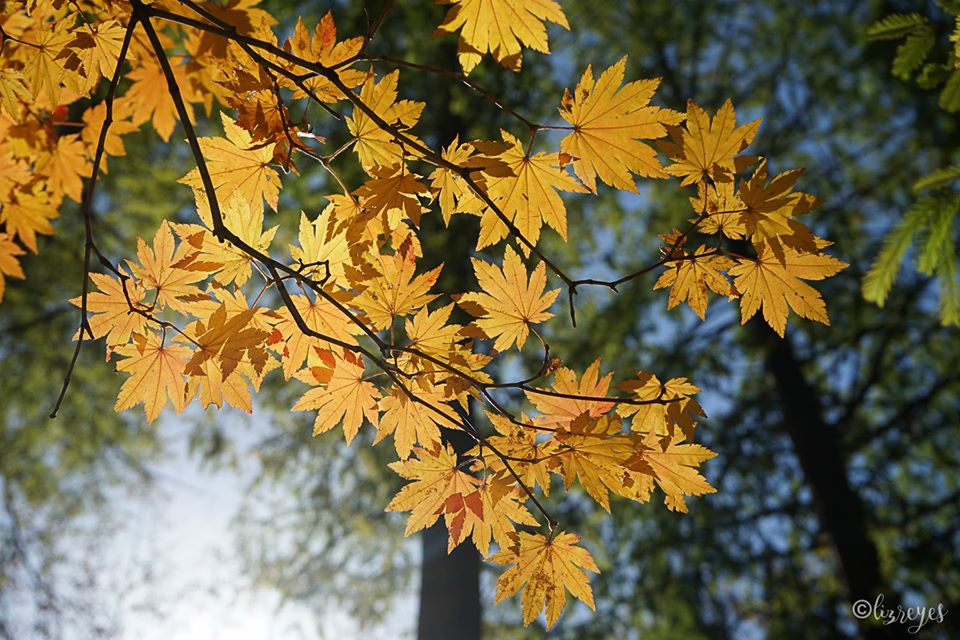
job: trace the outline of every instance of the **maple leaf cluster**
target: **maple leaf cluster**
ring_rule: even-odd
[[[612,288],[662,267],[654,288],[669,287],[668,308],[685,301],[704,319],[709,291],[739,301],[743,322],[759,311],[782,336],[789,308],[802,317],[828,323],[823,299],[805,280],[822,280],[844,267],[799,219],[817,206],[818,198],[795,190],[799,169],[768,178],[766,160],[742,154],[757,133],[759,121],[737,125],[733,106],[726,102],[713,117],[691,101],[685,113],[652,105],[658,80],[625,81],[626,58],[595,76],[591,66],[560,100],[558,124],[541,125],[498,103],[529,139],[503,128],[497,140],[454,140],[434,150],[415,131],[426,104],[401,97],[400,69],[383,70],[375,61],[455,77],[486,96],[466,75],[486,55],[518,71],[523,47],[548,52],[545,22],[569,27],[556,1],[455,0],[437,31],[459,31],[460,73],[365,54],[375,31],[341,40],[329,12],[311,29],[302,17],[281,41],[273,18],[251,1],[76,2],[7,2],[0,14],[0,297],[5,276],[23,278],[18,257],[38,249],[37,234],[49,234],[63,199],[79,202],[87,233],[86,282],[73,303],[82,310],[77,343],[100,338],[124,378],[115,409],[141,406],[151,423],[168,404],[179,414],[190,403],[252,411],[252,396],[271,372],[306,386],[291,410],[314,413],[314,435],[340,427],[348,444],[368,425],[375,444],[391,438],[399,460],[390,466],[408,482],[385,508],[409,513],[408,535],[444,518],[451,549],[468,539],[492,562],[509,566],[498,582],[497,601],[519,592],[527,625],[544,610],[550,627],[564,608],[566,592],[594,607],[588,574],[599,569],[575,533],[563,532],[540,501],[557,486],[581,489],[607,511],[612,495],[644,503],[659,489],[669,510],[687,511],[686,498],[714,492],[699,467],[715,454],[693,440],[703,414],[691,381],[639,372],[615,385],[598,360],[579,375],[553,358],[538,326],[550,319],[565,287],[571,310],[577,287],[600,285]],[[616,280],[573,279],[544,254],[539,241],[544,232],[567,236],[565,193],[595,194],[605,187],[636,193],[636,178],[675,179],[692,193],[688,228],[664,235],[659,259]],[[167,142],[180,124],[197,166],[179,180],[194,192],[197,218],[191,223],[162,222],[150,241],[139,239],[135,258],[119,263],[102,254],[96,243],[93,189],[109,158],[124,156],[123,136],[148,125]],[[435,291],[442,267],[423,269],[419,225],[424,215],[479,217],[472,292]],[[299,212],[296,244],[275,246],[284,182],[299,175],[298,162],[317,162],[336,185],[321,212]],[[496,380],[503,354],[532,349],[544,352],[539,373],[521,381]],[[332,150],[310,122],[321,117],[340,118],[350,142]],[[192,124],[199,114],[218,111],[224,135],[198,136]],[[335,167],[353,155],[367,179],[349,186]],[[477,446],[460,455],[445,441],[447,430],[466,431]],[[504,390],[523,391],[527,412],[510,412],[497,394]],[[557,147],[535,142],[542,128],[563,131]],[[475,319],[467,324],[452,321],[455,305]],[[91,252],[105,271],[92,272]]]

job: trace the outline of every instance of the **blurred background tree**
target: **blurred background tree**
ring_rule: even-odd
[[[729,96],[744,119],[765,118],[754,148],[771,157],[774,170],[806,165],[802,187],[827,201],[814,215],[813,230],[836,240],[835,254],[852,265],[824,287],[833,327],[796,322],[782,341],[756,322],[740,329],[736,308],[716,300],[703,324],[686,309],[666,313],[665,293],[650,291],[654,278],[632,282],[615,295],[596,290],[579,295],[576,332],[552,324],[551,350],[572,367],[585,367],[584,354],[602,354],[609,369],[643,368],[665,375],[694,372],[710,417],[700,434],[720,456],[705,469],[719,493],[693,503],[687,516],[614,501],[611,517],[575,495],[552,508],[585,535],[604,572],[594,582],[598,613],[575,606],[557,626],[554,638],[905,638],[905,629],[853,619],[849,594],[884,592],[888,605],[937,605],[960,611],[960,480],[960,343],[956,329],[939,326],[936,282],[910,269],[901,273],[882,310],[863,300],[859,287],[885,236],[915,201],[911,185],[932,170],[960,162],[958,119],[938,107],[937,96],[890,74],[895,42],[868,43],[868,25],[892,11],[918,11],[935,21],[938,8],[929,2],[667,0],[592,2],[564,1],[573,32],[551,31],[552,57],[526,55],[521,76],[484,64],[470,77],[534,119],[550,119],[561,94],[589,62],[599,69],[628,54],[628,78],[661,76],[660,103],[682,111],[688,97],[713,111]],[[384,468],[389,449],[342,445],[335,436],[311,439],[307,417],[286,413],[294,391],[274,380],[269,400],[256,407],[254,445],[259,467],[237,520],[237,543],[252,581],[313,609],[319,619],[337,609],[374,628],[389,614],[397,593],[417,586],[417,562],[426,566],[417,633],[420,638],[529,638],[546,636],[539,628],[522,629],[516,603],[491,608],[493,581],[473,555],[448,559],[435,533],[426,532],[420,551],[403,541],[401,521],[381,511],[397,482]],[[4,626],[13,592],[33,592],[38,625],[80,624],[46,603],[42,582],[63,589],[55,573],[77,567],[76,556],[57,552],[62,525],[107,508],[105,488],[150,480],[145,461],[158,450],[144,426],[105,411],[116,390],[91,351],[60,420],[46,421],[75,321],[63,299],[74,294],[80,271],[76,223],[66,211],[50,250],[26,267],[39,275],[8,288],[0,350],[3,357],[0,468],[6,500],[0,598],[0,636],[20,638]],[[569,201],[570,244],[548,244],[547,251],[582,274],[614,274],[646,262],[658,251],[657,231],[681,225],[693,211],[674,191],[652,185],[636,196]],[[100,204],[117,237],[116,254],[176,196],[186,216],[189,192],[171,187],[190,161],[181,148],[158,159],[154,143],[143,138],[112,169]],[[434,144],[448,144],[457,130],[488,138],[510,123],[491,105],[451,79],[404,69],[405,97],[429,101],[419,130]],[[391,9],[373,51],[455,70],[452,39],[426,39],[444,12],[428,3],[403,2]],[[331,7],[341,33],[362,33],[382,3],[285,3],[265,2],[287,29],[298,14],[316,20]],[[431,216],[424,217],[426,255],[447,255],[443,289],[466,289],[465,236]],[[228,468],[243,443],[218,420],[199,420],[192,440],[198,458]],[[286,217],[319,210],[330,187],[313,167],[303,166],[306,179],[288,182],[280,209]],[[960,637],[960,616],[923,628],[928,637]],[[343,134],[317,117],[319,132],[338,144]]]

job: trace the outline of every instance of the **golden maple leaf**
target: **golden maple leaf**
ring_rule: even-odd
[[[639,371],[634,378],[619,384],[618,388],[632,395],[631,399],[642,402],[643,404],[622,403],[617,405],[617,414],[626,417],[633,417],[631,431],[660,438],[664,447],[670,442],[678,428],[691,441],[698,419],[705,417],[705,413],[693,396],[701,391],[685,377],[672,378],[663,383],[655,374]]]
[[[175,225],[176,233],[198,251],[194,260],[197,264],[191,263],[192,269],[197,269],[200,263],[206,263],[206,269],[209,274],[216,273],[215,286],[222,287],[232,283],[241,286],[246,283],[252,273],[252,257],[226,240],[220,241],[212,234],[213,225],[208,208],[201,208],[197,211],[208,229],[195,225]],[[264,216],[262,202],[258,202],[254,205],[239,195],[235,194],[223,203],[222,218],[225,227],[254,249],[264,254],[269,254],[269,246],[277,230],[277,226],[264,230],[263,225]]]
[[[562,366],[556,370],[551,390],[557,395],[552,395],[531,390],[525,390],[526,397],[543,415],[538,418],[537,423],[543,425],[556,425],[570,423],[585,414],[596,419],[614,407],[613,399],[609,402],[583,399],[586,397],[606,397],[610,382],[613,376],[612,372],[599,377],[600,359],[598,358],[587,368],[578,383],[575,371]]]
[[[415,444],[429,448],[440,442],[440,427],[458,430],[460,419],[455,410],[446,403],[447,398],[441,389],[428,384],[413,383],[411,390],[416,395],[416,400],[396,385],[390,391],[380,402],[380,408],[384,411],[379,421],[375,445],[393,433],[396,452],[402,461],[409,457]]]
[[[318,280],[324,280],[331,284],[344,284],[345,276],[344,267],[351,264],[350,245],[345,228],[337,229],[334,204],[329,204],[312,222],[302,211],[299,225],[298,246],[290,245],[289,248],[296,267],[304,274]]]
[[[485,204],[461,175],[447,167],[439,166],[430,175],[431,188],[437,197],[445,224],[448,224],[453,214],[460,213],[482,214]],[[486,176],[510,177],[515,173],[499,158],[478,154],[477,146],[471,143],[460,143],[458,135],[441,153],[443,160],[462,169],[471,170],[471,178],[479,190],[486,191]]]
[[[137,238],[139,264],[127,261],[133,273],[140,280],[143,287],[154,292],[154,299],[151,306],[161,310],[166,307],[181,312],[189,312],[188,300],[195,300],[202,296],[201,290],[195,285],[210,275],[206,265],[199,265],[199,268],[190,268],[189,264],[198,253],[188,242],[176,243],[169,223],[163,220],[154,237],[152,247],[147,245],[142,238]]]
[[[144,291],[137,281],[131,278],[126,281],[126,286],[118,279],[105,274],[91,273],[90,277],[97,289],[88,293],[87,310],[89,314],[88,323],[94,339],[106,336],[107,340],[108,352],[116,345],[126,344],[134,333],[145,334],[147,320],[143,315],[131,311],[131,307],[147,309],[143,303]],[[82,303],[82,297],[74,297],[69,302],[79,307]]]
[[[429,292],[439,276],[442,266],[416,276],[416,261],[413,251],[409,251],[389,255],[379,254],[375,266],[377,273],[366,282],[366,287],[353,302],[356,307],[364,311],[375,329],[389,328],[396,316],[404,316],[420,309],[438,296]]]
[[[531,489],[539,485],[545,496],[549,496],[551,486],[549,474],[551,467],[555,465],[554,457],[557,451],[557,442],[553,439],[543,440],[537,437],[537,430],[522,427],[506,416],[499,415],[486,411],[485,413],[500,435],[487,437],[486,442],[489,446],[477,446],[470,450],[469,455],[479,456],[487,472],[513,479],[503,460],[491,451],[492,446],[503,454],[511,457],[508,462],[526,486]],[[529,418],[525,414],[521,414],[518,420],[521,424],[530,424]]]
[[[361,199],[362,207],[375,215],[384,217],[386,227],[392,229],[398,228],[404,219],[409,220],[415,226],[419,226],[421,215],[428,210],[420,200],[430,197],[430,190],[419,180],[420,176],[407,170],[404,165],[380,165],[368,169],[372,179],[365,182],[361,187],[354,191],[354,195]]]
[[[519,532],[517,549],[506,548],[491,557],[490,561],[499,564],[514,564],[498,578],[495,602],[499,602],[523,589],[521,598],[524,625],[530,624],[545,607],[548,631],[555,624],[565,605],[565,590],[595,610],[593,594],[586,571],[600,573],[589,551],[577,545],[580,540],[578,534],[555,532],[549,539],[544,535]]]
[[[19,279],[23,279],[25,276],[17,257],[22,255],[26,252],[14,242],[9,234],[0,232],[0,302],[2,302],[5,289],[5,278],[10,277]]]
[[[599,503],[606,511],[610,511],[608,489],[621,494],[625,469],[624,465],[634,452],[633,442],[629,436],[621,434],[622,420],[618,415],[608,415],[593,419],[589,414],[585,414],[570,423],[558,428],[554,435],[558,445],[556,456],[565,488],[569,489],[576,478],[591,497]]]
[[[390,166],[404,162],[405,156],[416,156],[414,150],[403,146],[395,140],[394,134],[381,128],[372,118],[359,107],[355,107],[353,114],[346,119],[349,130],[356,140],[354,148],[358,155],[362,168],[367,169],[379,165]],[[360,91],[360,100],[373,112],[389,125],[409,136],[408,130],[416,124],[424,107],[424,103],[410,100],[397,101],[399,72],[395,71],[386,75],[377,83],[372,74],[368,75]]]
[[[0,70],[0,113],[5,112],[7,116],[14,120],[19,119],[20,105],[23,100],[28,98],[30,94],[24,82],[23,74],[20,71],[15,69],[4,68]]]
[[[703,244],[693,252],[667,266],[667,270],[663,272],[653,287],[655,290],[666,287],[671,287],[667,309],[672,309],[682,302],[686,300],[691,308],[703,321],[708,303],[707,288],[720,295],[732,295],[730,282],[721,272],[735,265],[733,260],[722,255],[718,255]]]
[[[481,554],[487,557],[491,538],[502,547],[512,544],[516,529],[515,524],[530,526],[537,526],[538,522],[522,503],[523,492],[511,482],[499,481],[495,477],[487,476],[474,493],[465,495],[453,494],[444,504],[444,517],[448,532],[448,553],[469,536]]]
[[[246,200],[253,209],[264,199],[273,210],[277,211],[280,182],[278,173],[269,166],[273,163],[275,143],[254,144],[250,134],[236,124],[225,114],[220,114],[226,137],[211,137],[198,139],[217,196],[221,206],[225,205],[234,194]],[[198,199],[198,209],[206,207],[206,196],[198,168],[194,168],[179,181],[192,187],[195,192],[205,197]]]
[[[701,182],[697,184],[698,192],[697,196],[690,199],[691,205],[698,216],[690,221],[697,224],[697,230],[703,234],[710,235],[721,233],[726,237],[732,239],[742,239],[746,234],[746,228],[741,217],[745,207],[736,192],[736,185],[732,182],[723,182],[712,184]]]
[[[106,174],[106,156],[126,156],[126,151],[122,136],[135,131],[139,128],[132,120],[133,114],[129,112],[120,111],[115,103],[113,119],[107,132],[104,147],[105,156],[101,160],[101,168]],[[107,102],[102,102],[84,111],[82,119],[84,126],[80,135],[86,147],[87,156],[91,158],[94,156],[106,114]],[[123,109],[128,108],[133,105],[124,102]]]
[[[584,72],[573,94],[565,90],[559,114],[574,127],[574,131],[561,140],[561,151],[572,157],[574,173],[592,192],[596,193],[596,178],[613,187],[632,192],[637,191],[633,176],[664,178],[668,175],[661,165],[654,148],[641,141],[661,138],[667,135],[666,125],[678,125],[683,119],[683,114],[669,109],[664,109],[648,104],[659,84],[659,79],[633,81],[623,85],[626,56],[607,69],[595,81],[591,65]]]
[[[820,280],[836,274],[849,265],[826,254],[802,254],[788,247],[783,247],[784,259],[780,261],[770,248],[762,244],[757,260],[738,259],[737,264],[727,272],[734,277],[734,285],[740,293],[741,319],[743,324],[762,307],[763,317],[772,328],[783,338],[789,310],[793,310],[799,316],[829,325],[830,323],[825,304],[819,292],[802,280]]]
[[[539,263],[529,277],[518,254],[509,245],[505,252],[502,269],[493,264],[477,259],[471,259],[482,292],[472,292],[461,295],[457,303],[480,316],[476,321],[477,326],[490,337],[495,339],[494,348],[502,352],[515,344],[522,349],[529,334],[529,325],[542,322],[554,316],[547,311],[558,295],[559,289],[544,291],[546,284],[545,264]],[[479,305],[480,310],[474,309],[471,304]]]
[[[450,445],[436,444],[431,448],[418,447],[414,449],[415,457],[387,465],[403,478],[412,482],[403,486],[386,507],[385,511],[411,511],[405,530],[405,536],[431,526],[440,516],[448,499],[454,495],[466,496],[474,493],[480,481],[459,468],[456,454]]]
[[[22,189],[15,190],[3,204],[0,214],[0,223],[4,223],[6,232],[20,240],[24,245],[34,253],[38,251],[36,234],[53,235],[54,231],[50,221],[59,215],[58,210],[59,200],[51,200],[50,194],[42,183],[36,183],[31,186],[26,186]]]
[[[77,83],[80,77],[76,72],[65,69],[64,62],[61,58],[65,46],[72,40],[73,36],[68,30],[70,20],[59,20],[51,22],[42,19],[33,33],[35,47],[30,47],[30,54],[25,57],[22,72],[33,97],[50,110],[60,104],[61,85],[66,75],[73,84]]]
[[[783,257],[781,245],[787,245],[803,253],[816,253],[819,248],[813,235],[806,226],[793,218],[808,213],[822,202],[820,198],[804,192],[792,191],[803,170],[797,169],[783,172],[767,181],[766,161],[763,160],[749,179],[741,181],[737,196],[745,209],[739,214],[746,233],[755,245],[766,242],[779,259]]]
[[[671,511],[687,512],[684,496],[698,496],[717,492],[715,488],[698,472],[698,468],[704,461],[715,457],[716,453],[698,444],[680,444],[683,438],[678,435],[665,450],[653,448],[642,451],[639,456],[642,463],[649,466],[657,483],[666,495],[665,503]]]
[[[118,346],[113,352],[125,358],[117,363],[117,370],[131,375],[121,386],[114,409],[120,411],[143,403],[147,421],[152,423],[168,400],[179,415],[187,403],[186,392],[186,381],[183,370],[192,353],[187,346],[176,343],[166,344],[162,336],[152,332],[133,333],[133,343]]]
[[[55,146],[49,153],[42,156],[38,161],[37,171],[47,176],[47,189],[54,194],[64,194],[77,202],[81,202],[83,187],[83,179],[89,176],[92,166],[87,157],[85,145],[78,134],[72,134],[58,138]]]
[[[458,46],[458,57],[465,73],[469,74],[480,61],[483,55],[489,52],[500,65],[519,72],[523,45],[544,53],[550,53],[544,21],[549,21],[569,30],[569,25],[560,4],[553,0],[526,0],[520,3],[513,0],[438,0],[438,3],[453,5],[436,31],[452,33],[461,30]]]
[[[715,182],[732,182],[733,175],[753,162],[755,158],[747,157],[736,158],[738,154],[750,144],[759,129],[760,119],[736,127],[736,112],[730,100],[725,101],[713,118],[691,100],[687,106],[686,122],[684,127],[671,127],[670,132],[672,140],[659,143],[674,163],[666,167],[667,173],[684,178],[681,184],[685,186],[709,178]]]
[[[543,152],[528,156],[519,139],[502,129],[500,134],[507,146],[497,145],[493,148],[501,152],[493,158],[502,162],[511,172],[488,176],[486,180],[488,196],[531,244],[537,245],[543,224],[550,226],[565,240],[567,235],[566,207],[558,191],[585,193],[585,188],[563,168],[563,162],[560,154]],[[481,227],[477,245],[477,250],[496,243],[508,236],[508,228],[492,209],[486,209],[481,218]]]
[[[124,76],[132,82],[130,88],[115,100],[115,109],[132,114],[133,122],[137,126],[149,120],[157,134],[164,142],[168,142],[179,119],[173,100],[169,94],[165,77],[159,64],[152,55]],[[173,55],[169,59],[174,76],[189,113],[192,104],[202,101],[196,78],[187,72],[186,57]]]
[[[350,88],[358,86],[364,82],[367,73],[347,67],[340,68],[341,63],[351,59],[360,52],[364,41],[364,37],[352,37],[340,42],[336,42],[337,34],[332,12],[328,11],[318,23],[312,35],[300,16],[292,36],[284,45],[284,49],[307,61],[319,63],[329,68],[336,68],[336,73],[343,84]],[[303,81],[315,97],[325,102],[334,102],[347,97],[327,79],[317,74]],[[294,83],[284,76],[284,85],[294,90],[294,98],[303,98],[307,95]],[[299,73],[303,72],[303,68],[291,63],[289,67]]]
[[[342,422],[346,441],[349,446],[365,419],[376,427],[378,422],[377,401],[380,396],[376,386],[363,378],[364,366],[362,359],[345,350],[342,356],[335,356],[332,371],[322,371],[321,367],[304,370],[297,375],[300,380],[314,386],[305,393],[292,407],[292,411],[318,410],[312,431],[314,436],[332,429]]]
[[[318,366],[319,351],[330,346],[323,339],[304,333],[296,321],[291,311],[286,305],[276,312],[277,319],[274,335],[271,339],[271,344],[282,353],[283,374],[285,379],[290,379],[306,362],[308,367]],[[295,295],[290,297],[293,306],[307,327],[317,333],[344,342],[352,344],[356,342],[355,336],[362,332],[359,326],[352,322],[330,301],[319,295],[312,298],[306,295]],[[329,295],[341,303],[349,301],[350,295],[346,293],[328,291]],[[282,342],[282,347],[275,346]]]
[[[250,324],[257,313],[257,309],[248,309],[229,315],[227,303],[222,303],[207,321],[197,321],[192,328],[195,338],[193,342],[196,346],[194,355],[184,368],[184,374],[191,376],[204,375],[205,371],[200,366],[212,360],[225,378],[230,375],[245,358],[254,365],[255,369],[262,370],[268,358],[263,343],[271,333]]]
[[[93,23],[87,22],[72,32],[72,39],[64,44],[64,48],[58,56],[66,69],[76,72],[81,79],[79,84],[83,92],[93,90],[102,77],[109,78],[113,76],[119,56],[126,29],[115,20],[108,20],[103,22]]]
[[[236,370],[225,376],[214,359],[207,359],[197,366],[200,374],[189,376],[187,386],[187,397],[191,399],[195,396],[199,397],[201,407],[205,408],[211,405],[221,408],[225,404],[252,414],[252,399],[248,382]]]

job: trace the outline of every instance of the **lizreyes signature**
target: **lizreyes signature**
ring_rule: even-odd
[[[932,606],[915,606],[905,607],[898,604],[895,609],[884,607],[884,596],[880,593],[873,602],[865,599],[858,600],[851,605],[851,613],[858,619],[866,619],[872,617],[885,625],[898,624],[909,624],[907,631],[912,634],[916,634],[929,623],[942,623],[949,610],[945,609],[942,603]]]

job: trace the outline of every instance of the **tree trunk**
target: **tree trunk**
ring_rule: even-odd
[[[761,339],[767,345],[766,368],[775,382],[783,414],[783,424],[793,443],[794,450],[811,491],[822,529],[829,537],[835,549],[851,603],[864,599],[872,603],[878,595],[883,594],[889,606],[900,603],[881,573],[877,549],[869,534],[864,505],[849,483],[846,464],[837,431],[825,421],[816,390],[805,376],[789,338],[779,339],[763,326]],[[911,637],[901,625],[882,626],[869,617],[859,624],[862,637],[873,640]]]
[[[447,528],[442,520],[422,533],[421,588],[417,640],[480,640],[482,631],[482,616],[479,587],[481,560],[480,554],[468,539],[447,555]],[[473,287],[473,270],[469,259],[478,228],[471,216],[455,216],[448,229],[442,222],[439,211],[425,216],[420,223],[425,260],[445,259],[437,290],[448,291],[467,291]],[[437,143],[447,145],[468,126],[466,121],[451,109],[451,85],[441,81],[432,94],[429,117],[436,119],[430,129],[437,133]],[[473,447],[474,442],[466,432],[443,430],[443,439],[461,455]],[[450,320],[465,323],[471,320],[456,307]],[[455,50],[449,43],[444,49],[443,59],[455,60]],[[425,263],[426,269],[437,265]]]
[[[479,587],[480,556],[475,547],[468,541],[456,548],[451,554],[447,555],[447,531],[442,520],[422,533],[421,587],[417,639],[422,640],[479,640],[481,636],[481,611]],[[458,451],[468,449],[471,444],[469,438],[449,437],[448,439]],[[449,436],[466,436],[466,433],[450,433]]]

